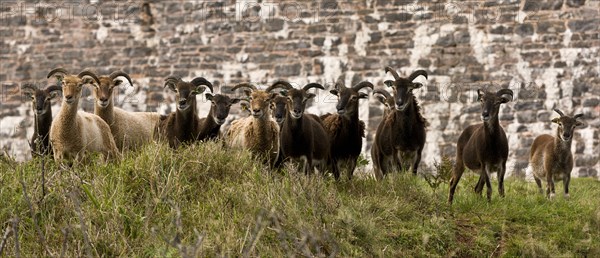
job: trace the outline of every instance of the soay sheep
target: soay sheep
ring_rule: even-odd
[[[229,114],[231,106],[241,101],[239,98],[232,98],[226,95],[222,94],[217,94],[205,93],[205,98],[211,102],[211,107],[207,116],[207,117],[199,119],[200,126],[200,130],[198,138],[199,141],[208,140],[213,140],[219,138],[221,134],[220,131],[221,125],[225,124],[225,121]]]
[[[339,79],[330,93],[339,97],[336,107],[338,114],[328,114],[321,116],[325,128],[330,138],[330,152],[332,165],[337,167],[336,171],[341,171],[342,164],[346,166],[348,170],[348,178],[352,178],[358,159],[362,149],[362,138],[365,137],[365,125],[363,121],[359,120],[359,100],[368,98],[367,94],[359,91],[365,88],[369,88],[373,89],[373,84],[366,81],[361,82],[349,88],[345,86],[343,80]]]
[[[241,83],[234,86],[231,90],[233,91],[242,88],[245,94],[249,99],[249,109],[251,116],[233,121],[227,133],[227,145],[231,147],[238,148],[248,149],[255,155],[265,160],[270,166],[274,166],[279,154],[279,126],[271,116],[270,109],[270,103],[276,94],[261,90],[251,83]]]
[[[498,170],[498,189],[500,196],[504,197],[504,187],[503,182],[506,169],[506,163],[508,156],[508,141],[505,133],[499,123],[498,116],[500,105],[512,101],[513,97],[513,92],[509,89],[502,89],[496,92],[491,92],[478,90],[478,101],[481,103],[482,111],[481,115],[483,123],[472,125],[463,130],[458,140],[457,144],[456,163],[453,169],[448,200],[449,203],[452,203],[455,191],[459,181],[466,167],[475,172],[480,174],[480,178],[475,188],[476,193],[481,194],[484,183],[487,188],[487,200],[491,200],[492,189],[490,179],[493,170]]]
[[[561,116],[551,120],[558,125],[555,138],[548,134],[544,134],[537,137],[531,146],[528,171],[532,173],[540,192],[543,192],[542,187],[542,180],[547,181],[546,194],[548,198],[553,198],[555,194],[555,187],[554,182],[562,180],[564,187],[564,196],[569,198],[569,186],[570,176],[573,166],[573,156],[571,150],[573,135],[575,128],[585,124],[577,119],[583,116],[583,114],[578,114],[571,117],[566,115],[558,109],[553,109]]]
[[[323,86],[317,83],[310,83],[299,89],[293,88],[291,84],[285,81],[277,81],[272,86],[272,88],[280,87],[285,89],[288,98],[287,113],[281,129],[280,139],[282,147],[283,154],[286,158],[297,159],[304,159],[304,164],[303,171],[307,174],[311,174],[314,170],[315,164],[319,164],[320,172],[323,173],[329,162],[330,164],[330,141],[327,133],[322,123],[318,117],[304,113],[307,101],[317,96],[307,91],[312,88],[325,89]],[[334,165],[331,169],[336,179],[339,178],[339,173]]]
[[[100,84],[94,84],[93,94],[95,98],[94,113],[99,116],[109,125],[116,144],[120,151],[131,149],[132,150],[136,149],[147,143],[152,141],[154,130],[159,120],[160,116],[157,112],[129,112],[114,106],[113,93],[114,89],[121,85],[123,81],[118,78],[121,77],[126,78],[130,85],[133,85],[131,79],[127,73],[120,71],[116,71],[107,76],[98,76]]]
[[[176,93],[176,111],[166,116],[161,116],[156,128],[154,138],[160,140],[166,139],[170,147],[174,149],[178,148],[182,144],[187,144],[198,140],[201,126],[199,117],[197,116],[196,103],[196,95],[204,92],[207,86],[213,92],[213,86],[209,81],[202,77],[197,77],[189,82],[183,81],[180,77],[170,76],[165,79],[165,83],[164,87],[167,87]]]
[[[88,71],[83,71],[77,75],[70,75],[64,68],[57,68],[49,72],[47,77],[56,76],[62,84],[63,99],[61,109],[53,121],[50,130],[50,141],[52,145],[55,160],[59,161],[65,159],[75,159],[80,160],[88,152],[97,152],[102,154],[108,159],[121,157],[117,148],[108,125],[103,119],[96,115],[82,111],[78,111],[79,100],[81,96],[83,86],[89,83],[90,78],[100,85],[100,82],[96,75]]]
[[[426,137],[426,133],[425,129],[428,124],[426,120],[422,115],[416,98],[412,92],[415,89],[422,87],[421,83],[412,82],[419,76],[423,76],[427,79],[427,72],[423,70],[414,71],[408,78],[402,78],[390,67],[386,67],[384,71],[392,73],[395,79],[394,81],[390,80],[385,81],[386,86],[394,88],[394,109],[383,120],[378,126],[371,150],[371,154],[373,161],[374,171],[376,179],[382,179],[384,175],[390,172],[392,168],[398,165],[396,161],[400,155],[407,159],[412,156],[411,166],[412,173],[416,175],[421,158],[421,153],[424,147]],[[403,158],[400,163],[406,162]],[[402,170],[401,166],[396,169]]]
[[[58,96],[58,92],[62,90],[61,85],[49,85],[42,89],[38,89],[35,85],[27,83],[21,86],[21,91],[26,97],[31,98],[33,103],[32,108],[34,112],[34,130],[30,144],[32,151],[32,155],[52,155],[52,148],[50,142],[49,135],[53,117],[52,118],[51,100],[57,96]]]

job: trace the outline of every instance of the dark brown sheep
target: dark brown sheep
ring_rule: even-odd
[[[573,135],[575,128],[585,124],[577,119],[583,116],[583,114],[578,114],[571,117],[566,115],[558,109],[553,109],[561,116],[552,120],[552,122],[558,125],[555,138],[548,134],[544,134],[537,137],[532,144],[530,154],[528,172],[532,173],[540,192],[543,192],[542,187],[542,180],[547,181],[546,194],[548,198],[553,198],[555,194],[555,187],[554,182],[562,180],[564,185],[564,197],[569,198],[569,188],[570,176],[573,166],[573,156],[571,150]]]
[[[512,101],[513,97],[513,92],[509,89],[502,89],[497,92],[491,92],[478,90],[478,101],[481,103],[482,111],[481,115],[483,123],[472,125],[466,128],[459,137],[457,145],[456,163],[454,167],[450,184],[450,190],[448,199],[449,203],[452,203],[456,187],[466,167],[475,172],[480,174],[479,180],[475,188],[476,193],[481,194],[484,183],[487,187],[487,198],[490,202],[492,191],[490,179],[492,170],[498,170],[498,178],[499,192],[500,196],[504,197],[504,189],[503,182],[506,169],[506,163],[508,155],[508,141],[504,131],[500,125],[498,117],[500,105]]]
[[[198,140],[200,132],[200,120],[197,115],[196,104],[196,95],[201,94],[207,86],[212,92],[213,85],[203,77],[194,78],[191,82],[185,82],[180,77],[170,76],[165,79],[165,87],[167,87],[176,93],[177,106],[176,111],[166,116],[161,116],[158,125],[156,129],[155,138],[164,139],[168,141],[170,147],[176,149],[182,144],[190,143]]]
[[[420,112],[420,108],[412,90],[422,87],[421,83],[412,82],[419,76],[423,76],[427,79],[427,73],[423,70],[414,71],[408,78],[401,78],[391,67],[386,67],[384,71],[392,73],[395,79],[394,81],[389,80],[385,82],[386,86],[394,88],[394,108],[383,120],[378,126],[371,150],[374,168],[375,177],[380,180],[395,167],[398,165],[397,160],[399,156],[406,157],[413,156],[410,165],[413,174],[417,173],[418,168],[421,158],[421,153],[425,143],[427,122]],[[398,167],[397,170],[402,170],[402,167]],[[407,160],[401,160],[402,164]]]
[[[286,89],[285,93],[288,99],[286,116],[282,126],[280,135],[281,149],[285,158],[296,159],[304,159],[304,164],[303,171],[307,174],[313,174],[315,163],[319,163],[319,169],[322,174],[330,160],[330,142],[326,131],[322,123],[316,116],[304,113],[307,101],[317,96],[307,91],[312,88],[324,89],[323,86],[317,83],[310,83],[306,85],[301,89],[295,89],[289,82],[283,81],[277,81],[269,88],[275,88],[280,87]],[[339,172],[333,168],[333,173],[336,179],[339,178]]]
[[[27,97],[31,99],[33,103],[34,119],[34,132],[32,136],[30,144],[32,151],[32,155],[52,155],[52,148],[50,143],[49,136],[52,120],[51,100],[57,96],[62,89],[60,85],[51,85],[47,86],[43,89],[39,89],[33,84],[26,83],[21,86],[21,92]]]
[[[348,178],[351,179],[355,170],[358,158],[362,149],[362,140],[365,136],[365,125],[363,121],[359,120],[359,100],[368,98],[367,94],[359,91],[365,88],[369,88],[373,89],[373,84],[366,81],[361,82],[349,88],[345,86],[343,80],[339,79],[330,93],[339,97],[336,107],[338,114],[326,114],[321,117],[325,128],[328,133],[330,140],[330,152],[332,165],[337,167],[336,171],[341,171],[341,167],[344,166],[348,169]]]
[[[198,139],[201,141],[206,140],[215,140],[221,137],[220,127],[221,128],[229,114],[231,106],[241,101],[239,98],[232,98],[226,95],[222,94],[217,94],[205,93],[205,98],[211,102],[211,107],[207,116],[207,117],[200,119],[200,131]]]

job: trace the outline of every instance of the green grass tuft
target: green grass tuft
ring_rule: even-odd
[[[16,242],[21,256],[79,256],[176,257],[228,255],[237,256],[244,254],[276,257],[297,255],[308,256],[474,256],[600,256],[600,182],[592,179],[573,179],[571,183],[571,198],[566,200],[559,195],[551,202],[538,193],[535,184],[515,178],[506,179],[506,198],[498,198],[496,181],[491,203],[472,192],[478,177],[472,173],[466,173],[459,184],[453,207],[446,203],[448,189],[447,178],[451,161],[444,158],[436,167],[436,172],[426,176],[428,180],[405,173],[389,175],[381,183],[367,177],[337,182],[330,177],[306,176],[290,167],[274,173],[247,152],[222,148],[220,143],[202,143],[174,151],[163,145],[150,145],[135,153],[127,153],[122,161],[104,165],[100,157],[95,157],[87,164],[77,164],[70,167],[60,166],[48,159],[38,158],[23,164],[4,158],[0,162],[0,221],[3,247],[2,255],[13,256],[17,255]],[[42,196],[41,164],[45,167],[45,196]],[[18,241],[13,237],[16,225]]]

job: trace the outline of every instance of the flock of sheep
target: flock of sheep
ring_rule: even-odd
[[[368,94],[360,91],[366,88],[373,89],[372,93],[385,107],[383,120],[378,126],[371,151],[375,177],[380,181],[387,173],[407,169],[416,175],[425,141],[428,122],[422,115],[413,90],[423,86],[414,80],[420,76],[428,77],[426,71],[418,70],[406,77],[400,77],[394,69],[386,67],[384,72],[393,74],[394,80],[386,80],[384,84],[393,90],[375,89],[372,83],[364,81],[348,88],[340,78],[330,92],[338,97],[337,112],[319,116],[305,112],[307,102],[315,96],[310,89],[326,89],[319,83],[310,83],[298,89],[285,80],[278,80],[263,91],[251,83],[241,83],[234,86],[232,91],[242,90],[246,97],[242,99],[215,93],[212,83],[200,76],[188,82],[174,76],[166,77],[164,86],[176,93],[176,111],[165,116],[154,112],[129,112],[114,106],[112,93],[125,79],[133,86],[130,76],[120,70],[105,76],[99,76],[87,69],[75,75],[62,68],[52,69],[46,78],[57,77],[57,84],[40,89],[31,84],[22,84],[21,91],[32,99],[35,117],[34,132],[31,142],[33,154],[52,155],[55,160],[80,160],[88,153],[101,153],[108,159],[119,159],[123,152],[136,149],[152,141],[165,141],[174,149],[191,142],[223,139],[228,147],[247,149],[274,169],[289,161],[301,162],[305,174],[313,174],[316,167],[321,173],[331,172],[337,180],[344,168],[349,178],[353,175],[362,146],[362,139],[365,135],[365,124],[359,118],[359,100],[368,98]],[[481,115],[483,122],[466,127],[458,139],[456,162],[453,170],[448,201],[452,202],[455,190],[465,168],[481,174],[474,191],[481,194],[485,183],[487,189],[487,199],[491,200],[492,190],[490,180],[491,173],[498,171],[499,195],[504,196],[503,182],[509,149],[506,135],[498,120],[499,106],[513,100],[513,92],[509,89],[502,89],[496,92],[478,90],[478,99],[482,107]],[[568,197],[568,187],[573,161],[570,149],[574,128],[584,124],[578,120],[582,115],[569,116],[555,108],[560,117],[551,120],[559,126],[555,136],[543,135],[536,138],[531,148],[529,167],[541,192],[543,179],[547,182],[546,196],[553,197],[555,193],[554,181],[563,180],[565,196]],[[220,129],[229,114],[230,107],[238,102],[252,115],[234,121],[223,137]],[[78,110],[79,101],[84,85],[93,85],[94,114]],[[208,90],[206,97],[212,104],[207,117],[199,118],[196,112],[196,96]],[[56,117],[52,117],[50,100],[57,95],[60,90],[63,96],[61,108]]]

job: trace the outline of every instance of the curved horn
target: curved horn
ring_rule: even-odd
[[[335,89],[339,89],[341,87],[347,88],[345,84],[344,80],[342,76],[340,76],[337,80],[334,86]]]
[[[174,89],[175,83],[176,85],[182,79],[179,77],[173,76],[169,76],[165,79],[165,83],[163,87],[167,87],[168,86],[172,89]]]
[[[28,90],[30,90],[34,92],[39,89],[33,84],[31,83],[25,83],[21,85],[21,91]]]
[[[413,72],[408,78],[409,81],[412,81],[417,78],[417,77],[422,75],[423,76],[427,79],[428,77],[427,72],[424,70],[417,70]]]
[[[61,73],[64,75],[62,76],[69,74],[67,70],[63,68],[56,68],[52,70],[48,73],[47,78],[49,78],[56,73]]]
[[[96,74],[89,70],[84,70],[78,74],[79,79],[80,78],[83,78],[85,76],[90,76],[99,86],[100,84],[100,82]]]
[[[500,89],[496,94],[496,96],[500,97],[504,95],[510,95],[510,100],[508,101],[512,101],[513,99],[513,94],[514,94],[512,90],[508,89]]]
[[[246,82],[242,83],[240,83],[234,86],[231,90],[232,91],[234,91],[238,89],[239,88],[248,88],[252,90],[253,91],[257,90],[256,86],[250,83]]]
[[[581,113],[579,114],[574,115],[574,119],[576,119],[584,116],[585,115]]]
[[[383,95],[386,99],[388,99],[392,98],[391,94],[387,91],[382,89],[377,89],[373,91],[373,94],[379,94]]]
[[[264,91],[269,92],[270,92],[275,89],[280,88],[282,88],[288,90],[293,88],[293,86],[288,82],[284,80],[279,80],[277,81],[271,85]]]
[[[203,77],[196,77],[191,81],[191,85],[192,84],[197,87],[201,85],[203,85],[210,89],[211,92],[214,92],[212,83],[211,83],[206,79]]]
[[[394,69],[388,66],[384,68],[386,73],[390,72],[393,76],[396,79],[394,80],[399,80],[400,78],[400,77]]]
[[[316,88],[324,90],[326,89],[320,84],[318,83],[310,83],[306,85],[302,88],[302,90],[307,91],[312,88]]]
[[[133,86],[132,80],[131,80],[130,76],[126,73],[122,71],[115,71],[109,75],[109,77],[111,80],[111,81],[120,76],[122,76],[126,78],[131,86]]]
[[[53,91],[59,90],[57,91],[62,91],[62,87],[58,85],[50,85],[46,87],[45,90],[46,91],[49,93]]]
[[[363,88],[367,87],[371,89],[375,88],[374,87],[372,83],[367,81],[363,81],[357,84],[352,87],[353,90],[358,91],[362,89]]]
[[[564,113],[560,110],[556,108],[552,109],[562,117],[564,116]]]

